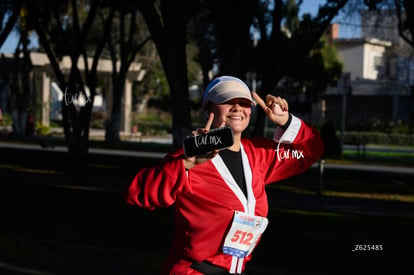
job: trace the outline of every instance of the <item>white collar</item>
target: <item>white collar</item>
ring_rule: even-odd
[[[215,167],[225,182],[229,187],[235,194],[243,206],[244,208],[244,212],[249,214],[254,215],[255,211],[255,205],[256,201],[253,193],[252,182],[252,172],[247,155],[241,143],[241,153],[243,169],[244,174],[246,183],[247,199],[225,164],[222,158],[217,154],[212,160],[212,162]]]

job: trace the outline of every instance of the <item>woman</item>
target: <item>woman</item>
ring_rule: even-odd
[[[323,144],[318,132],[298,118],[288,112],[288,104],[285,99],[267,94],[265,103],[255,92],[251,92],[244,82],[237,78],[229,76],[222,76],[213,80],[205,90],[202,104],[207,120],[204,128],[193,131],[193,135],[206,133],[211,129],[227,126],[233,130],[233,145],[220,151],[216,150],[200,156],[186,157],[183,148],[167,155],[157,166],[145,168],[139,171],[129,186],[125,195],[126,201],[131,204],[150,209],[175,205],[174,223],[176,228],[171,248],[161,274],[243,274],[246,264],[251,258],[251,254],[267,225],[267,217],[268,208],[265,185],[270,184],[303,172],[323,154]],[[255,101],[266,113],[270,121],[278,125],[273,139],[261,138],[242,138],[242,133],[248,126]]]

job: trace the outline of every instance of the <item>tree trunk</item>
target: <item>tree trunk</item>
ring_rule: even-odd
[[[172,125],[173,145],[174,148],[181,147],[185,136],[191,133],[190,102],[188,96],[188,86],[186,56],[186,28],[185,19],[186,1],[182,0],[163,0],[161,3],[161,10],[162,18],[160,18],[158,11],[155,9],[153,1],[139,1],[139,8],[143,15],[159,54],[170,89],[171,110],[173,119]]]
[[[170,89],[172,120],[173,147],[178,148],[182,146],[185,136],[190,134],[191,130],[190,103],[188,95],[187,62],[186,64],[186,27],[184,9],[181,5],[185,5],[185,1],[175,1],[167,0],[162,2],[162,9],[163,19],[165,20],[163,45],[164,49],[159,53],[165,70]]]
[[[112,77],[113,83],[113,101],[111,115],[110,119],[106,126],[105,140],[107,144],[115,145],[120,142],[121,118],[122,97],[123,97],[125,85],[125,77],[122,81],[120,76],[116,75]]]
[[[76,158],[83,158],[88,154],[89,146],[89,128],[92,108],[96,89],[95,85],[91,85],[89,88],[90,95],[86,94],[80,72],[76,66],[72,65],[67,87],[60,87],[64,92],[64,96],[62,102],[62,120],[64,132],[68,147],[69,153]],[[82,96],[86,104],[83,106],[76,106],[75,103],[78,103]],[[75,55],[72,59],[72,64],[77,64],[78,55]]]
[[[80,29],[79,18],[77,12],[76,0],[71,2],[72,15],[74,22],[69,33],[75,35],[67,35],[66,30],[58,28],[58,32],[53,35],[46,32],[51,30],[45,26],[50,22],[44,22],[44,18],[41,15],[41,11],[35,1],[26,1],[27,8],[30,13],[31,25],[39,37],[39,41],[48,57],[59,86],[63,93],[63,99],[61,103],[62,109],[62,117],[63,129],[69,152],[75,159],[82,158],[88,154],[89,144],[89,131],[90,121],[96,89],[96,66],[105,41],[105,37],[102,38],[95,54],[93,67],[89,72],[85,46],[86,38],[97,12],[99,5],[99,1],[93,1],[89,7],[87,18]],[[70,75],[67,81],[60,67],[57,58],[60,53],[70,54],[72,65]],[[77,63],[80,57],[84,58],[85,70],[84,78],[87,79],[87,84],[91,95],[86,95],[84,88],[84,82],[77,66]],[[83,106],[76,107],[74,103],[78,96],[84,97],[86,104]],[[52,12],[60,13],[59,9],[52,9]],[[54,14],[54,18],[59,18],[59,14]],[[56,53],[56,49],[61,50]]]
[[[13,133],[15,137],[20,138],[26,137],[26,128],[30,96],[30,68],[31,70],[30,54],[27,47],[28,43],[27,33],[25,30],[21,30],[21,37],[18,45],[15,52],[14,59],[15,66],[12,84],[12,93],[14,100],[13,108],[12,112],[13,126]],[[22,47],[23,56],[24,57],[20,58],[20,44]]]
[[[256,1],[241,1],[236,7],[232,1],[209,0],[209,6],[212,11],[214,18],[217,23],[217,33],[219,41],[220,70],[220,74],[230,74],[244,79],[248,70],[248,54],[250,35],[250,31],[251,23],[256,12]]]

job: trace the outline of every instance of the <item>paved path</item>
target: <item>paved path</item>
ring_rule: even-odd
[[[272,206],[297,209],[308,210],[328,211],[344,213],[377,215],[398,216],[414,218],[414,203],[357,198],[349,198],[321,196],[317,196],[313,194],[302,194],[269,188],[268,193],[269,201]],[[351,173],[360,172],[365,173],[405,175],[410,177],[414,175],[414,168],[408,167],[404,167],[372,165],[342,164],[324,163],[324,173]],[[158,159],[163,157],[166,153],[121,150],[96,148],[90,148],[90,154],[105,155],[113,155],[135,157],[151,158]],[[63,146],[56,146],[52,148],[44,148],[35,144],[21,144],[9,142],[0,142],[0,148],[8,148],[60,152],[67,152],[67,147]],[[83,181],[82,185],[78,185],[59,184],[59,188],[88,191],[100,191],[119,192],[118,187],[98,186],[85,186]],[[320,164],[316,163],[310,168],[320,170]]]
[[[401,173],[414,174],[414,168],[408,167],[388,166],[372,165],[344,164],[327,163],[323,165],[325,169],[333,169],[350,170],[378,172],[379,171],[384,172]],[[90,148],[89,151],[90,154],[116,155],[125,156],[132,156],[150,158],[162,158],[166,153],[154,152],[135,151],[127,150],[110,149],[96,148]],[[67,152],[68,150],[66,146],[55,146],[52,148],[44,148],[39,145],[35,144],[29,144],[9,142],[0,142],[0,148],[30,149],[31,150],[44,150],[60,152]],[[312,166],[314,167],[318,166],[318,163],[316,163]]]

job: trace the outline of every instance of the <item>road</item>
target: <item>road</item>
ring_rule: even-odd
[[[346,164],[327,163],[324,165],[325,169],[355,170],[359,171],[376,172],[384,172],[397,173],[414,174],[414,168],[410,167],[387,166],[375,165]],[[136,151],[122,150],[112,149],[94,148],[90,148],[89,151],[90,154],[104,155],[111,155],[126,156],[139,157],[161,159],[166,153],[152,152]],[[43,148],[39,145],[35,144],[28,144],[9,142],[0,142],[0,148],[25,149],[44,151],[67,152],[68,150],[66,146],[53,146],[53,148]],[[414,153],[414,149],[398,149],[399,151],[404,152]],[[372,148],[369,150],[380,151],[385,151],[388,149],[382,148]],[[159,142],[164,143],[166,142],[164,138],[160,138]],[[314,163],[314,167],[318,166],[318,163]]]

